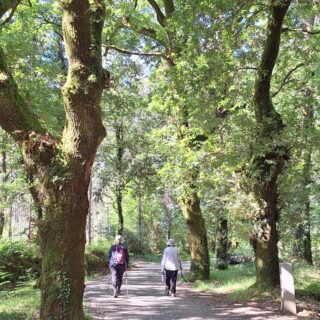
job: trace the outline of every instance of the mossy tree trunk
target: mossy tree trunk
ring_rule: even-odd
[[[206,231],[205,222],[201,212],[200,205],[200,200],[196,192],[195,192],[185,197],[180,197],[178,200],[179,205],[182,209],[183,215],[187,225],[188,231],[188,235],[190,250],[191,258],[190,279],[209,279],[210,273],[210,264],[207,240],[207,236]]]
[[[0,49],[0,125],[20,144],[27,172],[35,177],[39,183],[34,187],[43,208],[43,216],[39,223],[39,230],[42,256],[41,299],[40,319],[84,320],[84,315],[82,302],[84,287],[84,257],[86,217],[88,212],[88,190],[93,162],[99,145],[105,135],[105,130],[102,124],[99,104],[105,81],[101,61],[101,36],[105,12],[103,2],[98,0],[91,4],[86,0],[63,0],[61,3],[63,15],[63,35],[69,67],[67,81],[62,90],[66,115],[66,123],[61,139],[53,137],[43,129],[40,123],[27,108],[5,63],[5,55]]]
[[[278,57],[283,21],[291,1],[289,0],[270,0],[270,10],[266,34],[266,38],[263,49],[255,83],[254,101],[255,113],[255,117],[257,126],[256,141],[256,151],[252,158],[252,164],[250,176],[253,187],[253,191],[260,208],[256,216],[257,223],[256,246],[256,276],[257,284],[265,284],[271,286],[275,286],[279,284],[279,265],[277,244],[278,240],[277,226],[278,212],[277,204],[278,200],[278,194],[277,181],[279,176],[282,172],[286,161],[288,158],[286,146],[279,142],[279,136],[283,129],[283,123],[281,117],[276,111],[273,105],[270,90],[270,85],[274,66]]]

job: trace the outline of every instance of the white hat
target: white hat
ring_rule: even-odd
[[[122,236],[121,235],[117,235],[115,238],[115,241],[117,241],[121,242],[122,240]]]
[[[172,239],[168,239],[167,244],[169,246],[174,246],[174,240]]]

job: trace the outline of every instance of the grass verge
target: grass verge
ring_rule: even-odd
[[[38,312],[40,305],[40,291],[34,288],[35,283],[34,281],[17,286],[14,290],[6,291],[0,291],[0,320],[32,320]]]

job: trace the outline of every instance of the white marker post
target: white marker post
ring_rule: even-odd
[[[280,274],[281,296],[281,311],[284,313],[289,313],[295,315],[297,314],[295,298],[295,293],[293,276],[292,271],[292,264],[290,263],[280,263],[279,266],[280,270]]]

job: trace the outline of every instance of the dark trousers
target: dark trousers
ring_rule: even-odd
[[[123,275],[126,269],[126,265],[124,264],[118,264],[117,266],[113,267],[110,266],[110,270],[112,278],[112,286],[116,289],[120,290],[122,283],[122,281]]]
[[[166,274],[166,286],[168,290],[172,289],[171,290],[172,293],[176,293],[176,283],[178,274],[178,270],[173,270],[175,271],[169,270],[165,270]]]

